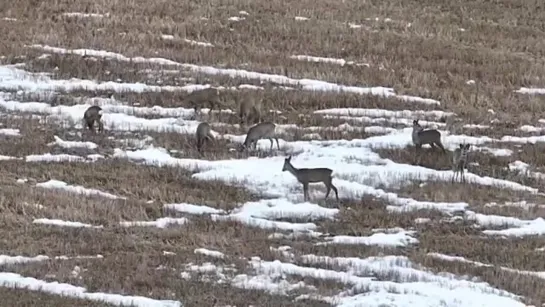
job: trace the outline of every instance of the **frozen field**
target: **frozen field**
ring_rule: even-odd
[[[508,307],[541,306],[545,301],[545,85],[543,9],[520,0],[486,2],[465,0],[458,3],[435,1],[348,1],[232,1],[228,2],[147,1],[63,1],[38,3],[22,0],[15,5],[1,4],[0,96],[0,306],[277,306]],[[261,139],[256,152],[237,152],[249,127],[239,124],[238,101],[243,94],[263,98],[264,119],[276,123],[280,149]],[[288,155],[296,168],[330,167],[340,200],[332,192],[326,201],[324,184],[310,184],[310,201],[304,201],[302,185],[282,167]],[[425,127],[439,129],[447,154],[424,145],[420,163],[416,164],[411,137],[413,119]],[[223,107],[197,116],[183,98],[193,91],[209,87],[219,88]],[[465,183],[452,183],[451,154],[461,144],[472,144]],[[94,134],[82,128],[83,112],[93,104],[103,108],[104,134]],[[210,122],[216,141],[205,145],[202,155],[195,149],[195,130],[201,121]]]

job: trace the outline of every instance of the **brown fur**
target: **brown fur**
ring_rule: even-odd
[[[251,121],[252,124],[259,123],[262,118],[261,114],[262,100],[252,95],[246,94],[241,99],[239,106],[239,110],[240,124],[246,124]]]
[[[308,187],[309,183],[322,182],[324,183],[327,189],[325,200],[329,195],[332,188],[335,193],[337,201],[339,200],[338,195],[338,191],[336,187],[332,184],[332,170],[328,168],[302,168],[298,169],[294,167],[291,163],[291,156],[285,159],[284,165],[281,171],[288,171],[295,176],[298,181],[303,185],[304,197],[305,201],[309,201],[308,191]]]
[[[418,122],[418,120],[413,120],[412,142],[415,146],[415,154],[417,157],[423,145],[428,144],[434,149],[436,144],[446,155],[446,151],[441,141],[441,135],[439,131],[435,129],[431,129],[425,130]]]
[[[103,129],[103,124],[101,119],[102,115],[102,109],[98,106],[90,106],[85,112],[83,117],[84,121],[84,126],[85,126],[90,130],[95,133],[94,125],[97,124],[98,126],[98,130],[99,132],[103,132],[104,128]]]
[[[279,143],[278,139],[275,134],[275,129],[276,125],[271,122],[263,122],[249,128],[244,142],[242,146],[241,145],[241,150],[247,149],[249,147],[254,143],[254,151],[257,146],[257,141],[260,139],[269,139],[271,143],[270,151],[274,145],[273,140],[275,138],[277,145],[279,151]]]
[[[461,177],[462,182],[465,182],[464,169],[466,168],[467,164],[467,155],[469,151],[470,147],[470,144],[459,144],[459,148],[456,149],[453,154],[452,161],[452,169],[454,173],[453,177],[452,178],[452,182],[454,182],[455,181],[457,176],[460,175]]]
[[[202,146],[204,145],[205,141],[211,141],[215,139],[211,133],[211,129],[210,125],[206,122],[203,122],[198,125],[196,132],[197,146],[198,151],[202,153]]]
[[[196,90],[192,92],[187,96],[183,100],[191,106],[194,110],[196,115],[201,112],[201,108],[206,105],[208,105],[210,109],[210,116],[213,110],[222,106],[220,99],[220,94],[218,89],[210,87],[211,88],[200,89],[202,90]]]

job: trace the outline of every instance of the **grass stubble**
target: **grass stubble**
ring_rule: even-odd
[[[473,130],[474,135],[518,135],[514,128],[526,124],[535,125],[545,112],[543,97],[513,93],[521,86],[545,86],[539,77],[545,73],[543,62],[543,13],[535,4],[520,0],[490,4],[478,1],[409,3],[343,1],[332,8],[327,0],[298,2],[286,7],[281,1],[189,2],[162,1],[151,6],[143,1],[100,2],[92,1],[60,1],[39,3],[23,0],[14,5],[0,4],[3,15],[16,20],[0,19],[2,28],[0,50],[4,64],[24,63],[30,71],[53,73],[54,78],[76,78],[121,82],[142,82],[158,85],[183,85],[189,82],[228,86],[247,84],[264,86],[254,80],[203,75],[170,67],[55,54],[43,58],[40,49],[24,47],[35,43],[57,47],[102,49],[130,56],[165,57],[179,62],[252,70],[298,78],[320,79],[349,85],[393,87],[398,93],[441,100],[440,107],[406,102],[391,98],[268,88],[258,90],[264,99],[265,108],[283,111],[281,115],[266,114],[266,118],[282,124],[295,123],[302,127],[340,125],[343,121],[316,116],[300,117],[320,108],[355,107],[415,110],[422,108],[454,112],[467,123],[490,125],[490,130]],[[527,302],[538,305],[545,302],[544,282],[538,278],[505,271],[498,267],[542,271],[543,253],[535,250],[545,245],[543,238],[489,238],[467,223],[440,223],[445,214],[428,210],[399,214],[388,213],[383,201],[367,198],[343,203],[337,221],[317,221],[324,234],[369,235],[374,228],[415,227],[420,244],[404,249],[336,245],[314,246],[315,240],[268,239],[270,231],[248,227],[236,222],[212,222],[208,217],[191,217],[191,223],[164,229],[119,226],[120,220],[153,220],[168,215],[182,215],[164,211],[161,204],[187,202],[229,210],[244,202],[259,199],[259,195],[219,182],[204,182],[193,179],[190,172],[171,168],[158,168],[120,161],[99,161],[95,163],[25,163],[21,161],[1,161],[0,177],[2,182],[0,244],[3,253],[13,255],[103,255],[104,259],[54,260],[30,264],[5,266],[5,270],[33,277],[85,286],[89,290],[182,300],[186,306],[256,305],[261,306],[317,306],[321,303],[310,301],[292,302],[292,297],[275,296],[259,291],[235,289],[226,284],[204,282],[197,277],[186,280],[179,277],[186,263],[211,262],[220,265],[234,263],[238,274],[249,270],[245,260],[252,256],[274,261],[270,246],[291,245],[297,253],[361,257],[388,254],[404,255],[436,271],[475,276],[500,288],[525,296]],[[430,201],[466,201],[477,212],[533,219],[542,215],[540,208],[530,210],[485,206],[489,202],[519,201],[529,196],[495,188],[469,187],[459,184],[430,183],[402,188],[399,195]],[[71,153],[61,148],[47,146],[55,134],[64,139],[74,137],[53,122],[42,123],[36,118],[1,117],[3,127],[20,128],[22,136],[0,136],[0,155],[21,156],[50,152]],[[522,182],[541,189],[543,183],[517,177],[504,169],[516,159],[543,168],[543,160],[536,145],[514,146],[515,155],[501,158],[478,152],[476,173]],[[183,158],[225,159],[233,155],[223,139],[212,145],[203,158],[192,148],[192,138],[171,133],[149,133],[155,145],[178,151]],[[1,306],[73,305],[102,307],[107,304],[63,298],[36,292],[0,288]],[[32,183],[18,184],[16,178],[31,178],[38,182],[55,179],[124,196],[127,200],[111,200],[96,196],[82,196],[37,188]],[[179,106],[184,93],[116,93],[115,98],[137,106]],[[101,229],[75,229],[31,224],[34,218],[55,218],[105,226]],[[292,53],[341,58],[369,65],[340,65],[304,62],[288,59]],[[496,265],[492,269],[430,258],[427,252],[438,252]],[[410,150],[380,150],[381,156],[402,163],[413,163]],[[450,160],[435,152],[422,161],[424,166],[449,170]],[[323,130],[318,132],[322,139],[364,138],[370,135],[360,132],[343,133]],[[109,17],[75,19],[59,16],[63,12],[110,13]],[[74,104],[73,96],[106,96],[110,93],[80,91],[64,94],[62,104]],[[199,247],[225,252],[227,259],[214,259],[192,253]],[[226,105],[235,111],[237,92],[225,91]],[[205,48],[184,43],[183,38],[213,43],[214,47]],[[251,14],[241,22],[226,20],[243,9]],[[111,140],[87,136],[109,150],[116,146]],[[325,282],[316,286],[327,295],[339,285]],[[222,133],[242,133],[240,128],[214,127]],[[415,218],[431,218],[428,224],[414,224]],[[238,119],[227,116],[221,120],[234,125]],[[77,264],[82,272],[74,278],[72,272]],[[162,34],[174,35],[174,41],[161,38]],[[308,132],[296,132],[292,138],[298,139]],[[306,21],[294,20],[297,15],[311,18]],[[466,81],[475,80],[480,86],[471,85]],[[360,28],[349,27],[348,23],[359,24]],[[529,199],[539,204],[542,199]]]

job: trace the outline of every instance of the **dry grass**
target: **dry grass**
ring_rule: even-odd
[[[265,11],[258,5],[243,1],[231,4],[199,7],[186,3],[174,6],[169,2],[150,8],[140,2],[123,2],[116,6],[105,4],[99,11],[108,11],[114,18],[68,22],[64,18],[51,17],[61,10],[56,6],[32,6],[30,1],[25,1],[10,11],[15,15],[23,12],[29,20],[21,18],[7,35],[15,43],[8,48],[15,49],[23,43],[17,44],[31,32],[36,42],[73,47],[91,47],[122,52],[129,55],[164,56],[183,62],[214,64],[234,67],[245,64],[248,69],[284,74],[294,77],[318,78],[358,85],[362,79],[368,84],[389,85],[404,92],[437,98],[466,117],[476,119],[482,116],[481,109],[492,108],[505,114],[518,114],[511,121],[522,120],[534,113],[543,111],[539,98],[512,94],[511,90],[523,85],[539,85],[540,66],[533,65],[541,51],[539,39],[524,39],[518,33],[525,31],[536,37],[543,35],[527,26],[509,25],[509,19],[493,17],[503,15],[501,6],[463,3],[438,13],[439,5],[416,3],[402,6],[385,3],[378,5],[347,2],[331,10],[326,2],[315,3],[312,11],[306,9],[307,2],[299,3],[288,12],[280,1],[269,2]],[[344,57],[369,63],[371,67],[339,67],[332,65],[318,65],[285,59],[288,55],[302,53],[299,46],[305,46],[305,53],[322,56]],[[539,24],[540,14],[527,14],[535,11],[531,4],[518,7],[510,4],[511,17],[522,16],[529,25]],[[208,41],[214,44],[216,48],[204,48],[177,41],[166,41],[160,38],[160,34],[172,34],[177,37]],[[241,8],[252,13],[244,22],[227,22],[227,17],[234,15]],[[476,105],[474,99],[475,89],[464,82],[469,78],[478,79],[482,82]],[[63,3],[62,10],[89,8],[94,11],[94,5]],[[390,18],[393,22],[362,20],[362,16],[354,13],[364,11],[368,17]],[[293,11],[312,18],[307,22],[299,22],[293,19]],[[364,29],[351,29],[346,22],[363,23]],[[282,27],[272,16],[283,16]],[[140,20],[148,15],[148,22],[144,27]],[[425,11],[415,21],[413,13]],[[472,7],[460,14],[460,7]],[[329,32],[327,36],[320,35],[325,29]],[[181,18],[189,12],[191,17]],[[210,17],[208,21],[199,18]],[[364,49],[360,42],[366,42]]]
[[[85,186],[85,187],[98,189],[138,200],[152,200],[162,203],[179,203],[183,202],[204,204],[225,209],[232,208],[235,204],[256,199],[244,189],[226,185],[219,182],[194,180],[188,171],[172,168],[160,168],[135,165],[120,161],[107,161],[89,164],[53,163],[25,163],[17,161],[4,162],[5,170],[22,178],[32,178],[39,182],[55,179]],[[207,193],[211,190],[215,190],[214,196]],[[218,205],[210,205],[214,202]]]
[[[540,278],[533,276],[519,274],[506,271],[499,268],[489,268],[477,267],[473,265],[457,262],[450,262],[424,256],[419,256],[414,258],[427,267],[431,268],[434,272],[446,272],[463,275],[479,276],[484,281],[488,282],[493,286],[529,297],[528,304],[533,304],[538,305],[542,303],[545,298],[545,294],[542,287],[539,286],[542,282]]]
[[[343,1],[332,6],[329,0],[292,2],[288,7],[283,1],[180,2],[163,0],[152,5],[142,0],[107,2],[94,0],[41,2],[22,0],[16,4],[0,3],[0,25],[4,30],[0,35],[0,62],[6,64],[25,63],[25,70],[50,73],[56,79],[82,78],[103,82],[142,82],[147,84],[181,86],[192,83],[229,87],[247,84],[266,87],[255,91],[264,100],[264,119],[281,124],[297,124],[300,128],[338,126],[347,122],[361,130],[348,131],[299,129],[282,132],[280,137],[289,141],[305,139],[305,135],[317,133],[321,139],[362,139],[373,135],[362,131],[368,124],[312,115],[317,109],[346,107],[400,110],[440,110],[454,112],[466,123],[492,125],[488,130],[463,129],[457,132],[478,136],[528,135],[514,130],[523,124],[534,125],[545,116],[545,97],[513,93],[520,87],[545,87],[543,12],[538,3],[519,0],[443,2],[439,1],[381,2]],[[293,301],[293,297],[275,296],[259,291],[235,289],[231,286],[179,278],[185,264],[211,261],[220,264],[235,263],[239,273],[247,272],[245,258],[258,255],[267,261],[277,258],[270,245],[290,245],[296,253],[361,257],[388,254],[404,255],[434,270],[476,276],[493,285],[524,296],[533,304],[545,303],[542,280],[500,270],[437,260],[426,256],[426,252],[438,252],[516,269],[538,270],[545,259],[533,249],[545,245],[541,236],[519,239],[486,238],[468,222],[442,223],[443,213],[424,210],[405,214],[390,214],[382,201],[367,198],[342,203],[338,221],[317,221],[320,232],[341,235],[370,235],[375,228],[411,227],[418,231],[419,246],[399,249],[337,245],[315,246],[317,239],[268,239],[272,231],[249,227],[234,221],[212,222],[209,217],[192,217],[188,224],[161,229],[150,227],[119,227],[121,220],[153,220],[166,216],[188,216],[163,210],[163,203],[190,203],[228,210],[261,197],[242,188],[215,181],[198,181],[185,169],[146,166],[119,160],[107,160],[94,163],[26,163],[22,161],[1,161],[0,245],[6,255],[80,255],[103,254],[105,259],[53,261],[4,268],[25,275],[84,286],[90,290],[182,300],[186,306],[254,305],[259,306],[327,306],[315,301]],[[152,137],[154,146],[167,148],[175,157],[213,160],[243,158],[249,155],[230,150],[229,142],[221,138],[207,146],[202,156],[195,149],[193,135],[150,132],[135,134],[108,131],[116,140],[100,135],[78,135],[74,129],[66,129],[53,120],[27,116],[17,118],[1,114],[2,127],[19,128],[22,136],[0,136],[0,154],[20,157],[48,152],[84,155],[96,153],[111,155],[115,147],[124,147],[118,139]],[[163,57],[179,62],[272,73],[294,78],[317,79],[349,85],[392,87],[398,93],[441,100],[440,107],[375,96],[279,89],[267,82],[195,73],[175,67],[133,63],[75,55],[50,55],[42,58],[43,50],[25,47],[34,43],[66,48],[88,48],[121,53],[126,56]],[[497,188],[445,183],[414,184],[397,191],[402,196],[431,201],[465,201],[475,212],[533,219],[544,215],[543,208],[488,207],[484,204],[524,200],[541,205],[544,199]],[[544,183],[522,177],[504,169],[516,159],[544,169],[543,145],[500,145],[515,151],[511,157],[498,157],[478,152],[471,158],[480,165],[469,169],[476,174],[511,180],[542,189]],[[3,306],[71,305],[98,306],[105,305],[24,291],[0,288]],[[115,99],[134,106],[190,107],[182,101],[187,92],[140,93],[115,93]],[[54,179],[127,197],[124,201],[95,196],[82,196],[15,183],[16,178],[31,178],[38,182]],[[27,92],[16,100],[68,105],[83,103],[74,97],[108,97],[111,93],[80,90],[46,97]],[[31,224],[34,218],[54,218],[106,226],[102,229],[75,229]],[[47,146],[55,134],[65,140],[83,140],[98,143],[100,150],[78,150]],[[304,62],[288,58],[296,54],[341,58],[367,64],[362,66]],[[441,170],[451,169],[450,155],[425,151],[421,165]],[[380,156],[401,163],[413,164],[412,148],[379,150]],[[192,253],[201,246],[226,253],[228,260],[214,260]],[[221,94],[226,107],[235,110],[241,91],[227,90]],[[60,16],[64,12],[110,13],[110,17],[76,19]],[[213,126],[221,134],[243,134],[245,127]],[[221,114],[220,122],[238,125],[238,116]],[[324,294],[341,286],[327,282],[317,286]],[[187,44],[184,38],[212,43],[211,48]],[[250,12],[242,22],[227,21],[242,10]],[[81,279],[70,276],[75,264],[85,269]],[[430,218],[429,224],[414,224],[415,218]],[[295,16],[310,17],[309,21],[295,21]],[[162,34],[174,35],[174,41],[161,38]],[[200,118],[218,123],[218,116]],[[466,84],[470,79],[476,80],[479,86]],[[351,28],[348,23],[360,24],[361,28]]]
[[[512,156],[495,156],[485,151],[475,150],[471,152],[469,157],[470,161],[466,171],[484,177],[488,177],[499,178],[515,182],[535,188],[544,189],[543,181],[538,179],[519,174],[518,172],[509,169],[509,164],[517,159],[529,163],[534,167],[540,167],[540,158],[534,159],[530,158],[537,156],[536,149],[531,146],[523,146],[514,151]],[[452,151],[447,150],[444,154],[438,147],[434,150],[429,147],[423,147],[419,154],[416,153],[414,146],[410,146],[402,149],[380,149],[376,150],[382,158],[386,158],[398,163],[418,165],[439,170],[452,170]],[[445,194],[452,198],[456,198],[458,196],[449,189]],[[509,149],[509,146],[495,146],[499,148]],[[471,189],[482,189],[479,187],[471,187]],[[478,195],[470,195],[470,198],[474,196],[478,198]],[[538,164],[534,165],[535,160]],[[462,189],[461,193],[465,193]]]

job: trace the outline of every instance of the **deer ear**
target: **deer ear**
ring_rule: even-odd
[[[459,148],[462,148],[460,149],[464,148],[464,145],[463,144],[459,144]]]

